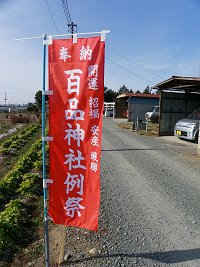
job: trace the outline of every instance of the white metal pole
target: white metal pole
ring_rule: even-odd
[[[146,118],[146,134],[148,130],[148,120]]]

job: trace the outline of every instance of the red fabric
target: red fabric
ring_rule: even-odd
[[[52,45],[49,45],[49,90],[53,90],[53,95],[49,97],[49,136],[53,136],[53,141],[49,143],[50,155],[50,178],[54,181],[49,186],[49,215],[56,224],[62,224],[70,226],[76,226],[96,231],[98,227],[98,218],[100,202],[100,160],[101,142],[102,122],[104,103],[103,97],[104,91],[104,55],[105,43],[100,41],[100,37],[94,37],[90,38],[79,38],[77,43],[74,45],[72,39],[64,40],[54,40]]]

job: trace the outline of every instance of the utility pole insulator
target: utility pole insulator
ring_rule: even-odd
[[[74,34],[75,33],[77,28],[77,24],[74,24],[72,21],[71,24],[68,24],[68,31],[72,34]]]
[[[6,107],[7,95],[6,97],[6,93],[5,91],[5,95],[4,102],[5,100],[5,105]]]

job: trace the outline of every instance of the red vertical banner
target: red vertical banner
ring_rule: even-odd
[[[55,223],[71,226],[76,226],[96,231],[98,227],[98,218],[100,202],[100,163],[101,143],[102,123],[104,100],[104,57],[105,43],[100,40],[100,37],[92,37],[90,38],[78,38],[77,43],[73,43],[73,39],[61,40],[53,40],[52,45],[49,45],[49,90],[53,90],[53,95],[49,97],[49,136],[53,136],[53,141],[49,143],[50,163],[50,178],[54,181],[49,186],[49,215]]]

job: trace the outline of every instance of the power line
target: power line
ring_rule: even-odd
[[[134,64],[144,70],[150,73],[155,76],[159,77],[159,78],[163,79],[163,77],[162,77],[159,75],[158,75],[151,71],[145,68],[139,64],[132,61],[126,57],[119,53],[113,50],[111,47],[107,46],[106,47],[116,54],[120,56],[128,61],[133,64]]]
[[[57,26],[53,17],[52,13],[48,4],[47,0],[45,0],[46,4],[48,9],[53,22],[58,34],[60,34]]]
[[[35,93],[14,93],[10,92],[12,93],[6,92],[6,95],[15,95],[21,96],[26,95],[35,95]],[[4,93],[0,93],[2,96],[4,94],[5,95]]]
[[[138,75],[135,73],[129,70],[117,63],[113,61],[106,57],[105,56],[106,59],[114,64],[128,72],[137,77],[143,80],[148,82],[149,83],[154,84],[154,83],[144,78],[139,75]],[[85,31],[79,27],[78,29],[83,30],[81,31]],[[112,50],[111,47],[110,50]],[[118,54],[120,55],[119,52]]]
[[[68,24],[72,24],[70,23],[72,22],[70,13],[68,4],[67,0],[61,0],[61,1],[63,8],[66,19]]]
[[[65,16],[67,21],[68,31],[69,32],[72,34],[74,34],[77,30],[77,24],[74,24],[72,20],[71,21],[70,9],[69,11],[68,1],[66,0],[61,0],[61,1],[63,8]]]
[[[106,57],[106,59],[119,67],[125,70],[131,74],[147,82],[151,84],[155,84],[153,82],[146,79],[139,75],[138,75],[135,73],[129,70],[117,63],[113,61]]]
[[[106,48],[110,49],[112,51],[116,54],[117,54],[127,60],[131,63],[136,65],[146,71],[149,72],[154,75],[162,79],[164,78],[160,76],[159,76],[147,69],[146,69],[140,65],[136,63],[135,63],[129,59],[119,53],[115,51],[110,47],[106,45]],[[113,61],[107,58],[105,58],[114,64],[127,71],[135,76],[136,76],[152,84],[154,84],[153,82],[149,81],[146,79],[127,69],[120,65],[121,64],[116,63]],[[77,28],[81,30],[83,31],[85,31],[80,28],[81,27]]]
[[[119,67],[133,75],[151,84],[155,84],[153,82],[148,80],[137,74],[129,70],[117,63],[110,59],[106,57],[106,59],[114,64]],[[111,50],[117,54],[121,56],[130,61],[129,59],[116,52],[112,49],[110,47],[110,51]],[[139,66],[145,70],[147,71],[149,71],[143,68],[143,67],[138,64],[138,66]],[[79,27],[78,29],[81,29],[79,30],[85,31],[83,30]],[[156,74],[152,73],[153,74],[155,75]],[[156,75],[157,76],[159,77],[160,76]],[[136,62],[135,64],[137,65]],[[149,72],[151,72],[150,70]]]

